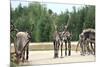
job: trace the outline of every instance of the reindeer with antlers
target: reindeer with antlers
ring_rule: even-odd
[[[69,50],[68,56],[72,55],[71,54],[71,40],[70,42],[71,38],[71,34],[70,34],[68,30],[67,32],[67,28],[69,24],[70,14],[69,17],[67,25],[64,27],[64,31],[60,32],[58,32],[56,28],[57,28],[56,24],[55,27],[56,30],[54,34],[54,57],[57,58],[58,56],[59,46],[61,46],[61,58],[63,58],[63,53],[62,52],[63,46],[63,42],[65,42],[65,57],[67,54],[67,42],[68,44],[68,52]]]
[[[14,44],[15,50],[16,58],[17,60],[16,61],[18,64],[21,59],[22,59],[23,63],[25,60],[25,51],[26,53],[26,60],[28,60],[29,56],[29,43],[31,39],[31,32],[33,29],[34,24],[32,24],[31,31],[29,32],[19,32],[17,31],[16,38],[15,40],[14,38]],[[14,24],[11,23],[11,32],[14,31],[16,31],[18,29],[15,28]]]
[[[65,44],[65,56],[67,56],[67,50],[68,50],[68,56],[72,55],[71,54],[71,33],[67,30],[67,26],[65,26],[65,28],[61,35],[62,43],[61,41],[62,46],[64,42]],[[67,48],[68,48],[68,49],[67,49]]]
[[[29,56],[29,43],[31,39],[32,29],[33,31],[34,24],[32,24],[31,31],[27,32],[18,32],[16,35],[16,50],[18,57],[17,55],[18,61],[22,58],[23,63],[25,60],[25,51],[26,53],[26,60],[28,60]]]
[[[59,49],[60,43],[60,41],[59,32],[56,30],[53,35],[53,41],[54,45],[53,43],[54,47],[54,58],[58,58]]]

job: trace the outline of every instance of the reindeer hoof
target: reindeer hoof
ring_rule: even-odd
[[[60,58],[64,58],[62,55]]]
[[[85,54],[81,54],[81,56],[85,56]]]
[[[24,60],[24,62],[28,62],[28,60]]]
[[[22,60],[23,64],[25,61],[26,60]]]
[[[58,58],[58,56],[54,56],[54,58]]]
[[[87,53],[87,55],[90,55],[92,53]]]

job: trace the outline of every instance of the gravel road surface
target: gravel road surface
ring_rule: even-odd
[[[30,65],[35,65],[48,64],[53,64],[64,63],[68,63],[81,62],[94,62],[95,60],[95,56],[91,55],[81,56],[79,51],[78,53],[77,51],[77,53],[74,51],[72,51],[72,55],[70,56],[64,56],[64,50],[63,53],[63,57],[65,58],[60,58],[60,51],[59,54],[59,58],[54,59],[53,56],[54,53],[53,50],[48,50],[50,51],[30,51],[29,54],[29,60],[23,63],[21,63],[19,64],[23,66],[24,64],[25,66]]]

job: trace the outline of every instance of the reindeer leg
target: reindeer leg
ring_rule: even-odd
[[[56,43],[56,58],[58,58],[58,45],[59,45],[57,41]]]
[[[87,49],[86,42],[84,40],[82,44],[83,48],[83,54],[81,55],[85,56],[86,52],[86,47]]]
[[[54,46],[54,58],[56,58],[55,53],[55,45],[56,45],[55,41],[53,42]]]
[[[94,44],[94,48],[93,46],[93,42],[90,42],[92,52],[91,53],[95,55],[95,42]]]
[[[21,56],[17,54],[16,55],[16,60],[17,58],[16,63],[19,64],[20,62],[20,58]]]
[[[71,54],[71,43],[70,38],[67,38],[68,44],[68,56],[72,55]]]
[[[69,52],[68,56],[72,55],[71,54],[71,44],[69,39],[68,44],[68,48]]]
[[[54,58],[57,58],[58,57],[57,52],[57,42],[55,40],[54,45]]]
[[[91,50],[91,54],[93,54],[94,50],[92,43],[93,42],[90,42]]]
[[[59,50],[60,42],[58,42],[57,47],[57,58],[59,54]]]
[[[94,56],[95,54],[95,42],[94,44]]]
[[[29,46],[28,44],[26,51],[26,60],[28,60],[29,56]]]
[[[80,41],[80,46],[81,50],[80,54],[81,52],[81,55],[84,55],[84,45],[82,41]]]
[[[67,56],[67,42],[65,40],[65,56]]]
[[[25,50],[24,48],[22,55],[22,62],[26,61],[25,60]]]
[[[90,50],[89,43],[92,44],[91,41],[90,43],[88,38],[86,41],[86,45],[87,51],[86,51],[88,55],[91,54],[92,54],[92,47]]]
[[[62,57],[63,59],[62,54],[63,42],[61,42],[61,59]]]
[[[86,45],[88,53],[88,56],[91,52],[91,51],[89,47],[89,43],[87,39]]]

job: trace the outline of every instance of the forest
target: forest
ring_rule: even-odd
[[[70,18],[68,27],[68,31],[72,33],[72,40],[70,41],[77,41],[79,39],[79,35],[82,31],[84,29],[91,28],[95,29],[95,6],[93,5],[85,5],[79,9],[76,10],[76,7],[73,7],[73,9],[70,13],[68,9],[67,8],[65,12],[60,12],[62,13],[58,14],[52,11],[52,9],[47,9],[47,6],[44,4],[42,4],[38,2],[37,2],[32,3],[34,2],[28,4],[30,5],[27,6],[23,6],[20,4],[14,9],[13,9],[11,4],[10,10],[11,8],[10,12],[11,16],[10,14],[10,19],[15,26],[18,30],[19,31],[23,31],[28,32],[26,31],[30,31],[33,33],[32,34],[32,40],[30,41],[35,42],[51,42],[53,39],[53,34],[55,30],[54,25],[58,25],[57,26],[58,31],[63,31],[64,26],[67,25],[69,17],[69,13],[71,17],[72,18]],[[11,36],[12,34],[15,39],[15,36],[16,32],[11,32]],[[33,28],[33,30],[31,31],[32,26]]]

